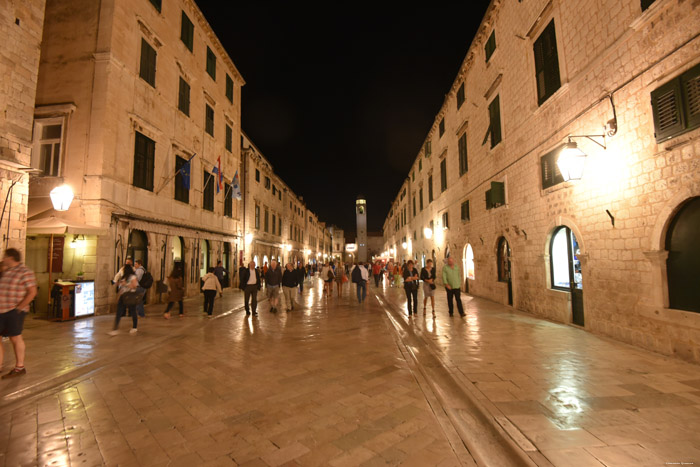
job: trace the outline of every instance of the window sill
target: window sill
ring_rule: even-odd
[[[673,2],[670,0],[656,0],[646,11],[642,12],[640,16],[634,21],[630,24],[630,28],[635,29],[633,30],[638,31],[646,26],[652,22],[660,16],[663,11],[667,9],[666,7],[670,5]]]

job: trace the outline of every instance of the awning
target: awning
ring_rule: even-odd
[[[76,235],[80,234],[87,235],[103,235],[108,233],[107,229],[71,222],[51,216],[45,218],[27,220],[27,235],[48,234],[71,234]]]

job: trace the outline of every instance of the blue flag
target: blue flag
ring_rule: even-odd
[[[182,178],[182,182],[185,189],[188,190],[190,189],[191,160],[196,156],[196,152],[188,161],[181,166],[180,170],[180,174]]]

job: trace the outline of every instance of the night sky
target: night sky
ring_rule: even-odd
[[[329,8],[322,11],[293,3],[237,2],[232,6],[219,0],[195,0],[247,83],[242,90],[242,128],[272,164],[275,171],[321,220],[355,232],[354,201],[360,192],[367,198],[369,231],[380,231],[393,199],[409,170],[457,73],[489,2],[485,0],[474,0],[454,6],[406,10],[407,3],[401,4],[401,10],[369,4],[362,10],[359,4],[350,4],[357,10],[331,14]]]

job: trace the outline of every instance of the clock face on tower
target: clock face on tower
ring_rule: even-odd
[[[358,209],[358,213],[360,214],[364,214],[364,206],[359,206]]]

